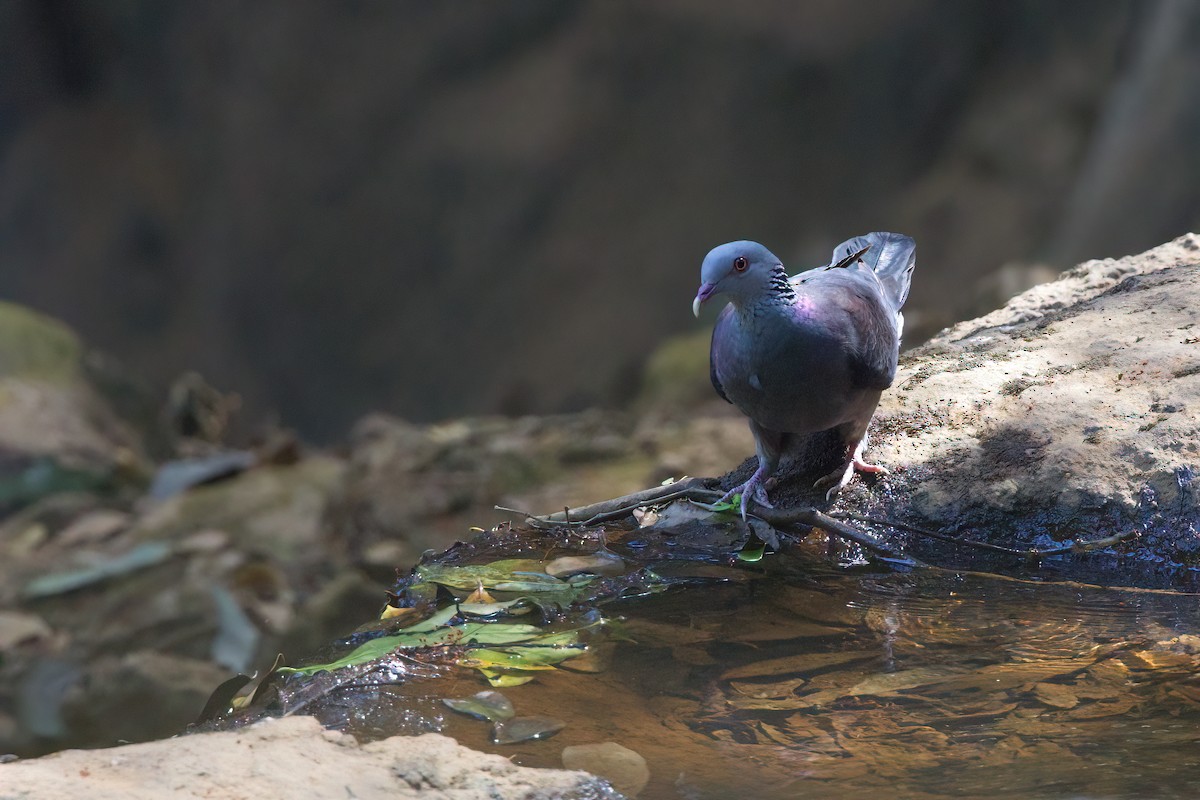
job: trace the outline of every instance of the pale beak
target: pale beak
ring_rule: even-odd
[[[700,286],[692,305],[693,315],[698,317],[701,305],[711,297],[715,289],[715,284],[704,283]]]

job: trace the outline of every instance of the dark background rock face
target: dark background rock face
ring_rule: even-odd
[[[11,1],[0,14],[0,294],[51,312],[159,383],[190,367],[243,393],[252,412],[273,409],[314,439],[336,437],[369,408],[423,421],[467,413],[553,411],[626,401],[647,355],[667,337],[697,325],[687,312],[706,249],[731,238],[759,238],[796,269],[819,263],[842,238],[874,229],[904,230],[920,242],[920,266],[910,302],[910,332],[929,331],[974,311],[972,290],[982,276],[1011,261],[1055,265],[1141,250],[1200,224],[1200,53],[1200,11],[1195,3],[1096,2],[967,4],[949,0],[730,4],[707,0],[391,3]]]

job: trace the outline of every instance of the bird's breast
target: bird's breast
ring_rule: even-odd
[[[713,343],[714,366],[727,397],[748,416],[768,429],[798,433],[824,430],[845,422],[857,405],[857,393],[852,387],[845,342],[828,329],[801,321],[747,316],[734,314],[725,320],[724,328],[715,332]]]

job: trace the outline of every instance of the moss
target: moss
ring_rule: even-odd
[[[0,301],[0,377],[34,378],[54,383],[64,383],[76,379],[80,373],[82,348],[78,337],[63,323],[19,305]]]
[[[684,409],[693,407],[711,399],[716,396],[710,382],[709,348],[711,337],[711,331],[705,329],[671,338],[655,350],[649,359],[643,372],[642,386],[636,405],[642,409],[671,407]]]

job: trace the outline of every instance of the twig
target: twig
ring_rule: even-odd
[[[528,518],[533,518],[534,515],[526,511],[519,509],[498,505],[494,505],[494,510],[511,513]]]
[[[894,520],[874,517],[846,512],[836,512],[833,517],[843,519],[848,519],[892,528],[947,542],[1000,553],[1034,559],[1074,552],[1086,552],[1111,546],[1133,535],[1135,531],[1129,530],[1101,539],[1079,541],[1075,540],[1066,545],[1047,549],[1028,548],[1024,549],[1011,548],[980,541],[956,537],[922,528]]]
[[[681,482],[647,489],[617,498],[541,516],[530,515],[526,518],[533,524],[552,525],[564,525],[585,527],[625,517],[638,507],[658,504],[681,498],[717,500],[721,495],[704,488],[702,480],[693,478]],[[500,510],[513,510],[496,507]]]

